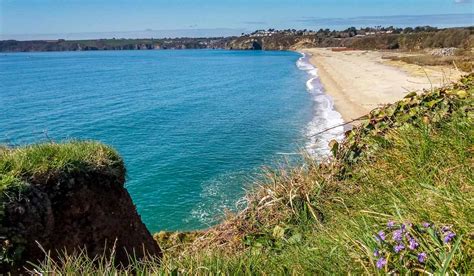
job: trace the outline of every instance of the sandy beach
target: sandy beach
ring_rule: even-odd
[[[458,79],[462,73],[446,67],[425,67],[382,59],[384,53],[375,51],[350,51],[334,52],[330,49],[314,48],[301,50],[300,52],[311,54],[311,63],[318,68],[318,73],[327,94],[331,96],[334,102],[336,110],[342,115],[343,119],[347,122],[366,114],[371,110],[381,105],[394,102],[402,98],[411,91],[420,92],[424,89],[430,89]]]

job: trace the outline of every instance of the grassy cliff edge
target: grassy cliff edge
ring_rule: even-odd
[[[31,269],[30,261],[34,263],[48,256],[52,260],[57,260],[62,253],[72,254],[81,250],[85,255],[92,256],[114,252],[117,263],[128,263],[129,254],[133,254],[137,260],[150,254],[159,257],[162,252],[140,219],[129,195],[124,187],[125,179],[125,165],[115,150],[98,142],[86,141],[71,141],[64,143],[45,143],[22,147],[0,149],[0,274],[9,271],[16,273],[21,272],[24,265]]]
[[[420,94],[411,93],[398,102],[373,110],[359,126],[348,132],[343,144],[331,143],[335,158],[328,163],[319,164],[308,158],[300,165],[285,169],[267,172],[267,180],[247,196],[248,207],[241,213],[230,217],[220,225],[203,233],[194,233],[188,240],[184,234],[167,236],[162,233],[154,236],[168,249],[164,263],[169,266],[164,269],[204,274],[208,271],[230,273],[285,274],[344,273],[351,271],[357,273],[443,273],[449,271],[464,274],[473,272],[473,195],[474,176],[473,171],[474,132],[473,117],[474,73],[454,84]]]
[[[343,144],[331,143],[334,158],[328,162],[319,163],[307,157],[300,164],[282,169],[269,169],[264,172],[266,177],[247,197],[247,208],[238,214],[231,214],[220,224],[208,230],[194,233],[157,233],[155,238],[165,251],[160,265],[152,259],[132,260],[130,265],[117,267],[108,262],[110,255],[93,258],[83,254],[64,255],[59,261],[46,260],[35,265],[35,270],[62,273],[73,272],[83,274],[99,273],[192,274],[268,274],[363,273],[367,274],[406,273],[437,273],[444,274],[448,271],[461,274],[473,273],[474,240],[473,198],[474,109],[474,73],[454,84],[417,95],[412,93],[397,103],[373,110],[359,126],[347,133]],[[3,194],[11,188],[23,187],[25,177],[35,177],[35,171],[76,168],[75,164],[97,164],[110,165],[107,160],[120,160],[116,155],[99,146],[103,154],[89,155],[80,151],[67,158],[46,158],[47,148],[30,155],[24,153],[32,149],[0,150],[1,187]]]

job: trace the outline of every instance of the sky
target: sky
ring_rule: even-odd
[[[472,0],[53,0],[52,0],[0,0],[0,39],[53,39],[57,38],[76,39],[80,38],[143,37],[216,36],[236,35],[258,29],[276,28],[315,29],[323,28],[342,29],[352,26],[360,27],[364,26],[389,25],[404,26],[429,25],[444,27],[474,25],[474,4]]]

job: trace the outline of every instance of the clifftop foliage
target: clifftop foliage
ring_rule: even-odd
[[[101,39],[79,40],[66,40],[62,39],[54,40],[47,40],[25,41],[8,40],[0,41],[0,52],[21,52],[44,51],[85,51],[108,50],[143,50],[166,49],[195,49],[218,48],[224,48],[226,42],[232,39],[232,37],[224,38],[220,36],[215,38],[185,38],[141,39]]]
[[[3,179],[7,176],[28,181],[36,182],[35,179],[48,177],[55,174],[64,173],[68,173],[74,171],[85,171],[105,169],[115,169],[123,167],[123,162],[117,152],[111,148],[97,142],[93,142],[71,141],[66,143],[46,143],[14,148],[6,147],[0,148],[0,175]]]
[[[364,156],[370,156],[373,151],[378,149],[373,148],[371,144],[379,144],[384,140],[387,133],[394,129],[400,128],[406,125],[422,122],[426,124],[436,124],[453,115],[454,112],[461,112],[466,114],[470,118],[474,118],[474,104],[473,100],[474,88],[474,73],[462,78],[459,82],[448,86],[436,89],[428,93],[418,94],[414,92],[410,93],[402,100],[373,110],[367,115],[367,119],[362,122],[360,126],[346,133],[346,137],[340,150],[338,145],[334,143],[332,149],[336,156],[337,160],[343,164],[353,164]]]
[[[37,271],[54,271],[61,274],[70,271],[85,274],[95,273],[194,274],[202,275],[213,274],[280,274],[284,275],[305,274],[345,274],[349,271],[356,274],[444,274],[448,272],[456,274],[472,274],[474,250],[473,227],[474,172],[472,168],[474,153],[474,124],[473,119],[474,73],[455,84],[416,95],[412,93],[399,102],[372,111],[365,122],[348,133],[346,141],[333,150],[337,155],[329,162],[319,163],[309,157],[299,164],[265,171],[265,179],[255,184],[256,188],[247,195],[247,208],[238,214],[232,214],[222,223],[205,231],[190,233],[161,233],[154,236],[165,249],[160,265],[152,260],[136,261],[127,267],[117,268],[103,263],[111,256],[99,256],[99,267],[85,255],[66,255],[61,262],[45,262],[36,266]]]
[[[36,193],[35,186],[54,185],[50,187],[40,187],[40,189],[48,189],[53,190],[58,194],[66,195],[73,183],[65,184],[59,180],[66,179],[72,175],[81,173],[88,174],[98,172],[123,177],[125,170],[123,162],[114,149],[96,142],[80,142],[72,141],[63,144],[47,143],[14,148],[6,147],[0,147],[0,241],[1,245],[0,258],[0,268],[11,265],[21,259],[25,249],[25,243],[27,238],[8,222],[6,217],[7,209],[15,207],[22,215],[25,211],[22,206],[17,204],[26,200],[31,193]]]
[[[369,28],[361,29],[350,28],[342,31],[330,31],[329,29],[316,31],[278,30],[260,31],[237,38],[228,43],[228,48],[235,49],[246,49],[281,50],[317,47],[345,47],[363,50],[392,50],[397,49],[405,51],[416,51],[429,48],[438,48],[453,47],[470,50],[473,44],[473,35],[474,31],[473,27],[461,28],[438,29],[429,27],[412,29],[410,28],[403,29],[393,28],[377,28],[373,29]]]

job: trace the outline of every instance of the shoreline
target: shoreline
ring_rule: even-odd
[[[337,52],[324,48],[309,48],[296,51],[310,56],[309,60],[311,64],[317,68],[318,76],[323,86],[323,92],[330,97],[337,112],[339,112],[346,123],[365,115],[373,109],[385,104],[396,102],[412,91],[420,92],[426,89],[431,89],[458,79],[462,75],[447,67],[421,66],[406,64],[402,62],[390,62],[383,59],[383,52],[375,51],[364,51],[358,50]]]
[[[340,113],[335,108],[331,96],[326,93],[322,83],[321,83],[317,68],[310,62],[311,55],[306,53],[299,53],[301,56],[296,63],[298,69],[307,73],[308,77],[306,84],[306,91],[310,94],[314,104],[313,108],[313,116],[306,128],[306,135],[309,140],[306,144],[305,148],[310,154],[322,159],[331,155],[330,149],[328,145],[331,140],[341,141],[344,137],[345,128],[342,125],[344,121]]]

